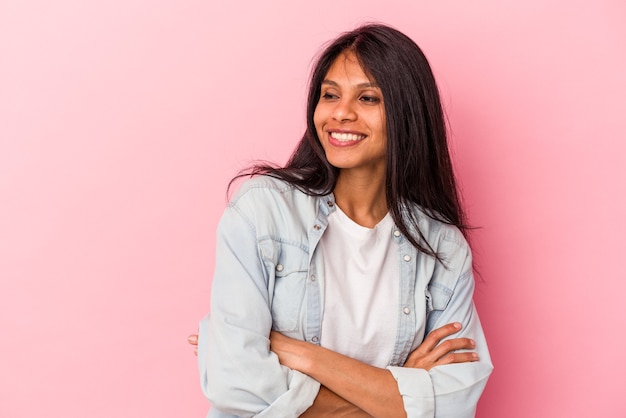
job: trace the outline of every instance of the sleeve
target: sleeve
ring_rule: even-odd
[[[214,408],[226,413],[242,417],[297,417],[312,405],[321,384],[304,374],[280,365],[278,358],[269,348],[269,336],[272,326],[272,318],[269,303],[270,298],[257,244],[255,227],[233,206],[227,208],[218,226],[216,252],[216,266],[212,285],[210,314],[201,321],[199,329],[198,358],[202,390]]]
[[[397,367],[389,367],[397,382],[409,418],[467,418],[474,417],[476,406],[493,368],[483,331],[472,299],[474,287],[470,249],[463,239],[463,245],[450,242],[442,244],[446,249],[447,259],[452,261],[447,266],[436,269],[427,291],[428,314],[426,334],[439,327],[454,322],[460,322],[463,326],[461,331],[449,338],[465,337],[475,339],[479,361],[438,366],[428,370]]]

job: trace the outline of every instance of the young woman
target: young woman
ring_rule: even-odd
[[[435,81],[428,63],[418,46],[399,31],[380,24],[370,24],[341,35],[322,53],[313,71],[308,99],[307,129],[286,167],[255,166],[226,209],[218,227],[216,265],[212,288],[210,315],[201,321],[197,345],[202,387],[212,406],[208,417],[318,417],[322,416],[379,417],[471,417],[492,369],[484,336],[472,300],[474,284],[470,249],[464,237],[467,228],[457,192],[448,149],[444,117]]]

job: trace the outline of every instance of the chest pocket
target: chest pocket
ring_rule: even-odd
[[[453,291],[444,285],[436,281],[432,281],[425,290],[425,294],[427,307],[427,321],[426,334],[433,330],[436,323],[440,315],[446,308],[452,296]]]
[[[270,297],[270,305],[272,317],[272,329],[281,332],[289,332],[298,331],[306,292],[306,281],[308,273],[308,252],[296,245],[269,240],[260,243],[261,252],[268,279],[268,290]]]

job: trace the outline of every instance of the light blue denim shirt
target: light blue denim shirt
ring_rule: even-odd
[[[200,322],[198,352],[201,386],[212,407],[208,416],[212,418],[259,417],[284,418],[299,417],[313,402],[321,385],[313,378],[280,365],[277,356],[268,349],[270,329],[313,344],[321,344],[323,262],[318,243],[327,226],[327,216],[336,209],[333,195],[318,197],[309,196],[280,180],[262,176],[246,181],[227,207],[218,226],[215,273],[212,285],[210,313]],[[398,300],[398,330],[391,363],[387,367],[396,379],[408,417],[473,417],[477,402],[493,369],[484,336],[472,299],[474,284],[470,249],[459,230],[428,217],[415,207],[420,229],[434,250],[443,256],[445,265],[416,250],[397,229],[391,232],[398,245],[400,292]],[[402,367],[408,356],[431,330],[455,321],[462,323],[463,329],[453,337],[474,338],[480,361],[439,366],[429,370]]]

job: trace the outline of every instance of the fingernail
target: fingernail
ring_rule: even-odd
[[[478,360],[479,357],[477,353],[472,353],[472,357],[474,360]]]
[[[471,346],[475,346],[475,341],[473,340],[471,340],[469,341]]]
[[[462,327],[461,323],[457,322],[456,322],[453,324],[455,329],[461,329]]]

